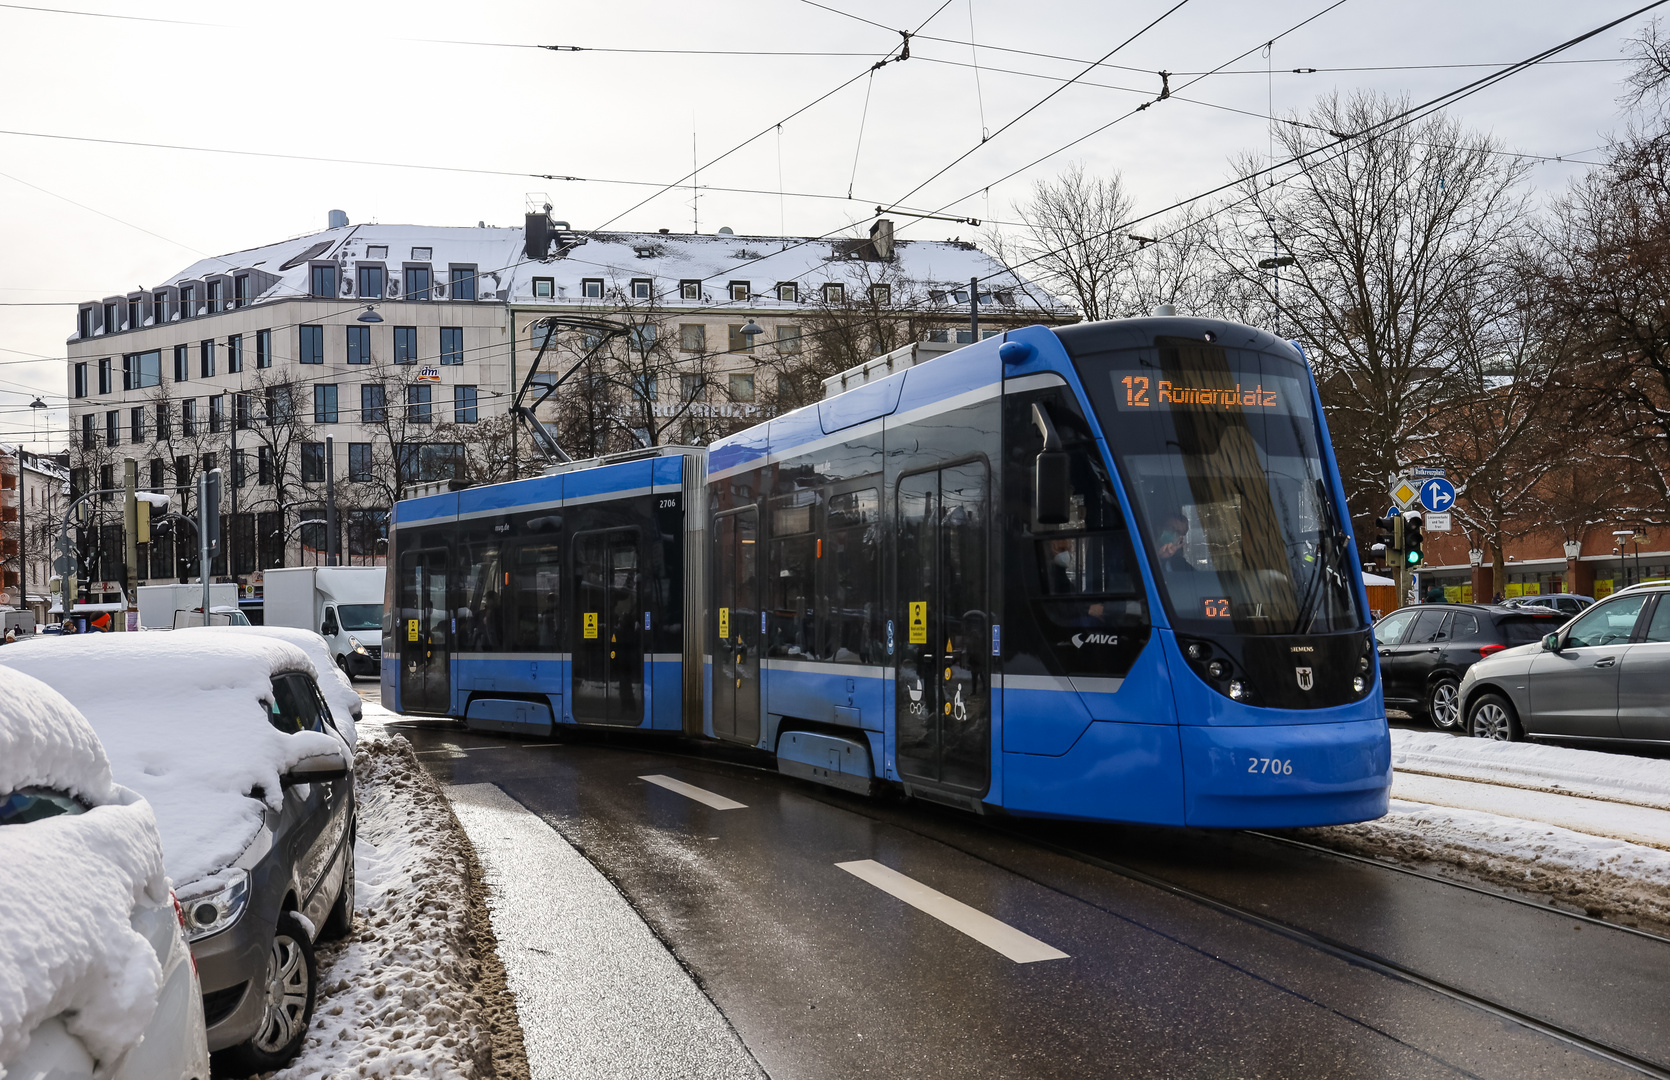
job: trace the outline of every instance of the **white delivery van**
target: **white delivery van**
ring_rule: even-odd
[[[189,584],[163,584],[138,586],[137,593],[140,628],[146,630],[168,630],[182,627],[203,625],[202,605],[204,588],[201,583]],[[239,586],[234,582],[210,584],[211,625],[249,625],[248,619],[238,609]]]
[[[264,572],[263,597],[264,625],[309,629],[324,637],[337,664],[350,676],[379,674],[381,659],[381,635],[386,571],[384,567],[341,566],[337,567],[302,567],[269,569]]]

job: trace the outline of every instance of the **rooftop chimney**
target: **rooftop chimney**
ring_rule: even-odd
[[[870,229],[870,245],[877,261],[891,261],[894,254],[894,232],[892,220],[883,218],[876,221]]]
[[[345,227],[349,225],[349,220],[344,210],[333,209],[328,212],[328,222],[327,227],[332,229]]]

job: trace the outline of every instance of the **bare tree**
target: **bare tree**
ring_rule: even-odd
[[[1082,163],[1074,163],[1056,179],[1036,182],[1028,199],[1012,207],[1023,224],[1012,239],[993,229],[986,239],[1007,263],[1028,263],[1047,288],[1074,301],[1086,320],[1094,321],[1128,315],[1141,242],[1130,238],[1123,226],[1131,216],[1132,202],[1118,171],[1104,177],[1088,176]]]

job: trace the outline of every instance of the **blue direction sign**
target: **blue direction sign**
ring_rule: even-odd
[[[1453,484],[1442,478],[1425,478],[1420,483],[1420,503],[1426,510],[1436,513],[1447,512],[1452,509],[1455,498],[1455,489]]]

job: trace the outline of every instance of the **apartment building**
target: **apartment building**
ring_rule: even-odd
[[[38,624],[46,621],[53,598],[48,593],[52,575],[53,548],[67,504],[68,472],[67,455],[43,455],[15,446],[0,444],[0,607],[33,611]]]
[[[982,336],[1024,323],[1073,321],[1077,315],[967,242],[894,240],[891,222],[878,222],[867,237],[834,239],[657,233],[579,233],[543,208],[517,228],[352,224],[337,210],[324,231],[196,262],[158,285],[82,303],[68,347],[72,490],[119,489],[126,458],[136,460],[140,489],[170,492],[176,499],[140,555],[142,581],[168,581],[195,577],[195,477],[219,467],[225,480],[223,551],[210,573],[257,588],[264,568],[324,561],[327,490],[334,494],[342,562],[382,562],[389,506],[415,484],[539,468],[537,449],[509,417],[518,392],[556,432],[572,432],[574,402],[586,397],[595,414],[582,440],[693,441],[765,418],[781,399],[774,382],[824,346],[832,328],[869,327],[875,352],[900,333],[945,341],[972,340],[971,309],[980,312]],[[83,567],[83,580],[118,580],[122,543],[119,495],[101,495],[83,543],[97,567]],[[624,394],[603,394],[596,363],[549,396],[543,392],[602,341]]]

